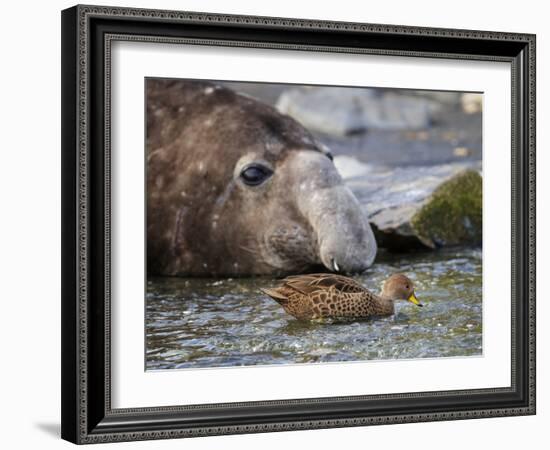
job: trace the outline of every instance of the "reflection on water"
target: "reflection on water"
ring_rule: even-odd
[[[146,309],[146,369],[151,370],[252,365],[265,364],[283,364],[480,355],[482,351],[482,283],[481,250],[461,249],[400,256],[379,255],[375,265],[356,279],[372,290],[379,291],[382,281],[394,272],[404,272],[415,281],[417,294],[425,307],[419,308],[409,303],[396,302],[396,316],[345,323],[328,324],[301,322],[286,314],[278,304],[261,293],[258,288],[276,285],[276,280],[269,278],[221,279],[154,278],[148,282]]]

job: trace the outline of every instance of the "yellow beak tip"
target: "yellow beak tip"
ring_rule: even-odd
[[[422,305],[416,297],[414,293],[413,293],[409,296],[408,301],[409,301],[414,304],[420,307],[424,306]]]

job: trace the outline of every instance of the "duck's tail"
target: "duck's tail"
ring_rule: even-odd
[[[261,288],[260,291],[267,295],[282,305],[288,304],[288,300],[287,296],[282,293],[277,289],[276,288],[272,289],[265,288]]]

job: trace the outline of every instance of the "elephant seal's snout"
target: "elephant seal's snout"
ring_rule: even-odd
[[[369,224],[359,208],[350,214],[355,216],[347,220],[353,220],[345,225],[339,224],[340,220],[335,216],[331,222],[330,218],[320,229],[321,237],[321,244],[319,250],[319,255],[322,263],[328,270],[338,273],[362,273],[373,263],[377,252],[377,247],[375,239]]]
[[[371,227],[356,198],[348,187],[344,185],[338,173],[331,162],[312,152],[304,152],[300,155],[296,155],[295,164],[313,175],[309,178],[307,187],[298,194],[298,203],[302,212],[307,218],[317,236],[319,261],[330,271],[345,273],[360,273],[366,270],[374,261],[377,250],[377,245]],[[323,169],[311,170],[311,165],[320,165]]]

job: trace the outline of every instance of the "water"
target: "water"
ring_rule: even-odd
[[[259,292],[258,288],[274,286],[277,281],[271,278],[209,279],[157,278],[148,281],[146,312],[146,369],[153,370],[257,365],[445,357],[480,355],[482,351],[482,279],[481,250],[463,249],[402,255],[380,255],[375,265],[364,274],[355,278],[369,288],[378,292],[382,281],[392,273],[403,272],[415,281],[417,297],[425,305],[422,309],[407,302],[397,302],[395,316],[347,323],[321,323],[301,322],[286,314],[276,302]]]

